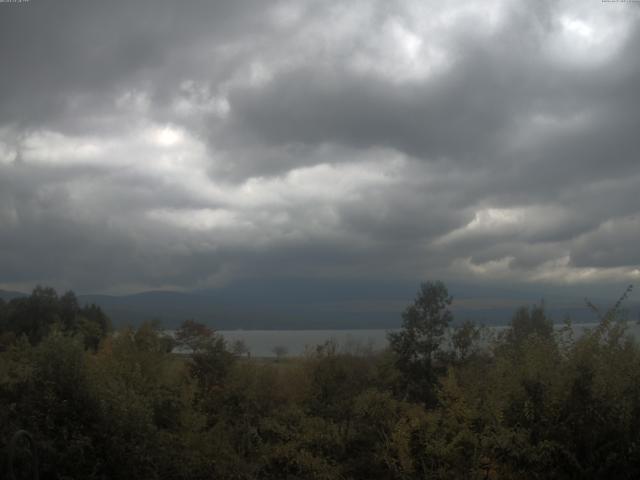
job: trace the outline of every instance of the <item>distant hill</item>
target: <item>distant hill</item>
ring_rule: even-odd
[[[27,294],[21,292],[13,291],[1,290],[0,288],[0,298],[6,301],[13,300],[11,299],[27,296]]]
[[[381,296],[377,298],[339,298],[335,299],[294,296],[288,301],[285,295],[264,296],[245,292],[244,298],[236,292],[214,291],[184,293],[180,292],[146,292],[127,296],[81,295],[80,301],[99,304],[117,325],[138,324],[144,320],[157,319],[170,329],[189,317],[222,330],[237,329],[321,329],[398,328],[401,323],[401,312],[413,299],[399,296]],[[453,311],[456,321],[472,320],[487,325],[504,325],[509,322],[515,310],[522,305],[530,305],[539,301],[522,295],[507,297],[486,291],[482,297],[460,296],[455,297]],[[569,316],[576,323],[595,321],[593,314],[586,308],[582,298],[558,298],[545,299],[546,310],[557,324]],[[630,319],[636,319],[640,310],[640,303],[626,302]],[[604,310],[614,302],[605,300],[595,301]]]
[[[414,285],[401,286],[365,285],[358,289],[338,284],[312,284],[293,281],[287,284],[242,283],[215,289],[195,292],[151,291],[128,295],[110,295],[90,294],[77,296],[82,304],[95,303],[104,310],[116,326],[137,325],[147,320],[159,320],[166,328],[174,328],[186,319],[193,319],[221,330],[244,329],[378,329],[397,328],[401,323],[401,312],[411,302],[416,289]],[[519,305],[530,305],[539,301],[529,293],[506,290],[484,286],[480,288],[454,286],[449,289],[454,296],[453,312],[456,321],[472,320],[487,325],[506,325]],[[561,322],[569,315],[574,322],[591,322],[595,320],[593,314],[586,308],[582,297],[558,294],[548,294],[545,298],[546,309],[555,322]],[[625,305],[632,320],[638,319],[640,303],[628,301]],[[7,300],[25,295],[23,292],[0,291],[0,298]],[[616,299],[602,300],[593,299],[604,311]]]

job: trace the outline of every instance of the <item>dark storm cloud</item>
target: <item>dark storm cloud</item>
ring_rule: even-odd
[[[420,82],[398,83],[391,80],[350,71],[340,64],[319,67],[310,63],[282,73],[262,87],[245,86],[231,91],[232,117],[217,141],[224,143],[231,139],[241,145],[254,141],[272,145],[340,143],[359,148],[375,146],[388,147],[427,161],[444,159],[452,164],[461,162],[472,168],[514,172],[533,181],[525,183],[537,194],[545,175],[556,170],[551,180],[554,189],[571,178],[577,181],[590,180],[595,173],[627,175],[623,168],[636,168],[637,141],[634,127],[640,123],[640,112],[628,106],[637,95],[637,86],[640,81],[640,65],[634,52],[640,40],[637,33],[631,35],[619,52],[600,66],[568,69],[566,63],[552,62],[545,54],[538,38],[517,42],[522,35],[517,25],[508,25],[495,36],[480,39],[464,37],[454,41],[455,61],[450,70]],[[541,137],[539,142],[513,146],[512,141],[519,136]],[[578,129],[570,125],[582,116],[586,118]],[[538,115],[541,122],[548,118],[548,124],[532,125]],[[507,48],[503,45],[512,45],[520,48]]]
[[[116,0],[111,2],[70,0],[48,2],[36,0],[22,5],[3,5],[0,14],[0,59],[4,67],[0,82],[0,105],[1,121],[26,125],[71,121],[59,116],[80,114],[84,117],[92,115],[89,109],[78,111],[74,109],[88,96],[92,107],[107,108],[108,98],[120,89],[152,87],[161,91],[165,81],[179,81],[180,71],[165,70],[167,60],[179,56],[188,57],[189,49],[196,48],[204,36],[209,44],[257,30],[263,9],[258,2],[247,0],[220,2],[190,1],[186,3],[167,0],[151,1],[131,0]]]
[[[639,210],[634,200],[640,180],[637,133],[640,74],[640,11],[623,4],[469,2],[458,6],[433,2],[321,2],[194,1],[32,2],[0,6],[0,286],[44,282],[91,290],[214,286],[242,277],[310,277],[411,279],[440,277],[519,282],[573,282],[630,281],[640,276],[634,241],[640,232]]]
[[[443,158],[456,162],[483,162],[489,152],[495,151],[496,145],[513,119],[510,111],[513,101],[522,102],[521,96],[502,90],[494,78],[502,75],[481,58],[471,58],[469,63],[464,63],[442,77],[417,85],[397,85],[392,82],[346,72],[329,71],[307,67],[302,71],[290,72],[278,78],[262,89],[247,89],[233,92],[231,99],[234,114],[228,130],[256,136],[270,143],[309,143],[338,142],[358,147],[381,146],[392,148],[413,156],[433,160]]]
[[[636,215],[629,217],[607,221],[594,231],[588,233],[577,240],[571,256],[572,262],[576,265],[594,267],[606,267],[610,266],[623,267],[630,264],[635,265],[640,264],[640,253],[637,248],[640,231],[638,227],[640,218]]]

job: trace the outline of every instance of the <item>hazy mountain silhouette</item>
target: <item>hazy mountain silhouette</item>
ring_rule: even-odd
[[[322,329],[397,328],[401,322],[401,312],[411,302],[416,289],[416,285],[388,285],[377,283],[346,286],[340,283],[291,279],[267,284],[256,281],[244,281],[216,289],[188,292],[164,291],[151,291],[127,295],[78,294],[81,304],[95,303],[104,310],[116,326],[129,324],[137,325],[146,320],[158,320],[169,329],[190,318],[207,324],[217,329]],[[449,288],[454,297],[453,312],[456,321],[472,320],[489,325],[503,325],[507,323],[518,306],[540,302],[529,293],[501,288],[454,285]],[[555,322],[561,322],[568,315],[575,322],[591,322],[597,320],[585,306],[583,297],[571,294],[545,292],[545,304],[548,312]],[[638,318],[639,302],[627,301],[626,306],[631,320]],[[7,300],[25,295],[21,292],[0,290],[0,298]],[[605,299],[591,299],[604,310],[614,302],[616,297]]]

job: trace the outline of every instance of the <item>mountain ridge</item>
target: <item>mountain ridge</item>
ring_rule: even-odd
[[[398,290],[386,295],[382,292],[361,290],[359,296],[335,295],[331,292],[310,292],[302,289],[303,295],[295,295],[285,289],[271,288],[255,291],[240,288],[227,287],[215,290],[183,291],[152,290],[122,295],[96,294],[81,294],[77,296],[82,305],[94,303],[100,306],[111,319],[116,327],[127,325],[135,326],[149,320],[157,320],[167,328],[174,328],[186,319],[192,319],[222,330],[244,329],[249,330],[375,329],[398,328],[401,323],[401,313],[412,300],[409,296],[400,296]],[[480,296],[471,296],[466,292],[454,297],[452,309],[456,323],[469,320],[488,325],[505,325],[519,306],[539,303],[519,294],[511,298],[500,289],[482,288]],[[568,315],[576,323],[595,321],[594,315],[585,305],[584,300],[573,296],[558,295],[545,303],[548,314],[558,324]],[[0,297],[6,301],[28,295],[23,292],[0,290]],[[627,301],[626,306],[631,318],[635,318],[640,310],[640,303]],[[593,299],[594,303],[606,310],[615,300]]]

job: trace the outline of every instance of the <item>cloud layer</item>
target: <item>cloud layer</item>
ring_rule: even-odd
[[[530,284],[590,284],[633,281],[640,278],[639,153],[640,11],[633,3],[480,1],[476,2],[373,1],[183,2],[142,0],[106,2],[34,0],[0,7],[0,287],[19,287],[40,282],[92,291],[123,291],[153,288],[207,288],[243,278],[440,279]]]

